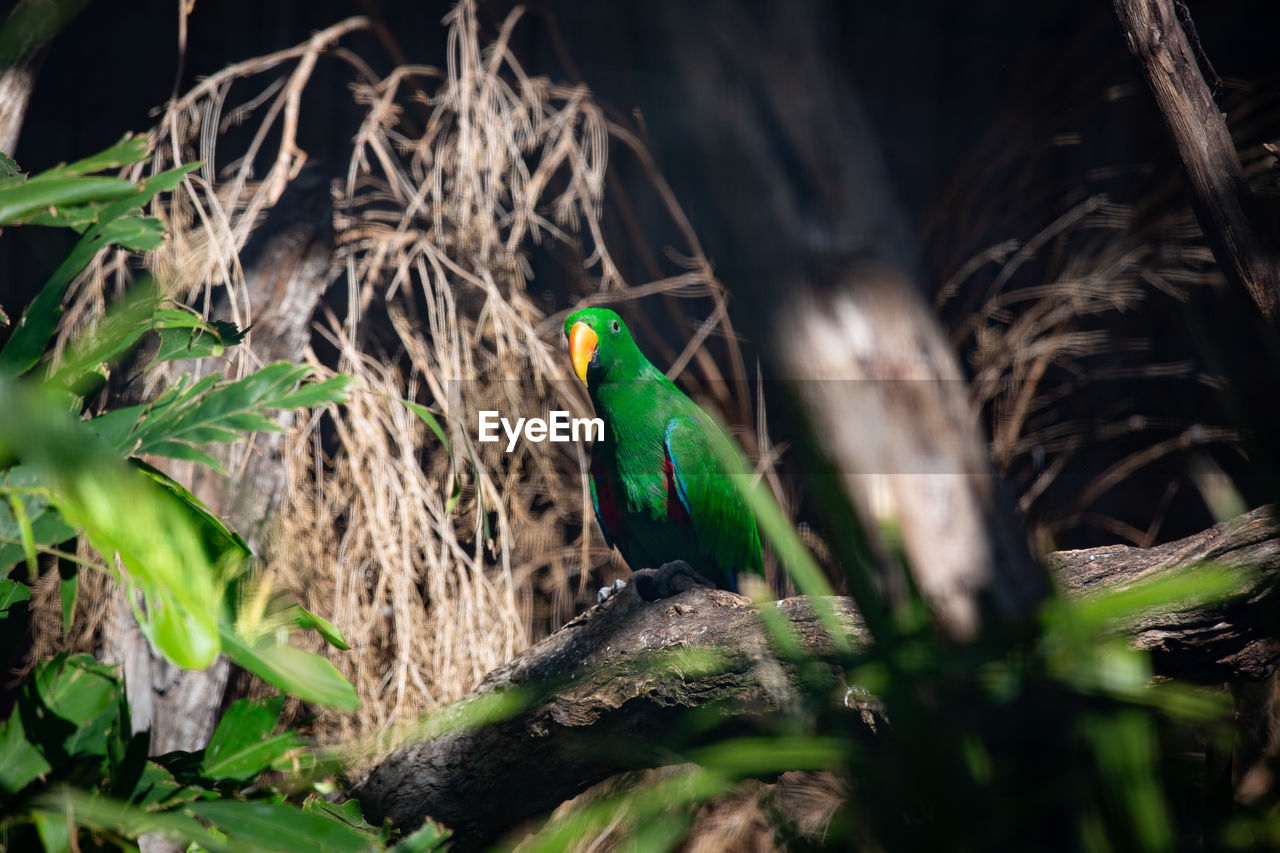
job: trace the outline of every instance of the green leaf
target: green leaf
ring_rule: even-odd
[[[89,428],[39,395],[13,381],[0,379],[0,409],[11,416],[0,420],[0,446],[6,447],[34,472],[47,487],[53,503],[68,523],[83,529],[90,543],[101,555],[118,556],[125,569],[130,591],[141,590],[147,610],[135,609],[144,632],[160,650],[180,666],[199,669],[212,661],[219,648],[217,622],[226,585],[221,567],[205,548],[201,528],[193,523],[188,507],[139,471],[121,461]]]
[[[350,646],[342,633],[338,628],[328,621],[304,608],[300,605],[294,605],[294,621],[301,628],[310,628],[315,630],[331,645],[341,650],[350,650]]]
[[[290,731],[272,736],[271,732],[277,724],[284,697],[278,696],[264,702],[246,699],[238,700],[224,714],[205,751],[201,773],[211,779],[229,779],[242,782],[252,779],[288,752],[303,747],[303,742],[296,732]]]
[[[548,821],[537,833],[521,842],[522,853],[554,853],[567,849],[584,837],[592,837],[624,819],[642,826],[685,804],[698,804],[730,791],[733,783],[724,777],[695,767],[633,791],[596,801]]]
[[[34,718],[46,722],[39,732],[34,732],[48,748],[57,748],[70,757],[82,755],[106,756],[110,737],[117,732],[120,721],[118,698],[123,687],[114,667],[109,667],[86,655],[68,655],[64,653],[37,665],[23,701],[31,701]],[[69,725],[69,730],[49,719],[50,714]]]
[[[392,849],[397,853],[434,853],[443,849],[446,843],[452,836],[452,832],[434,821],[427,819],[422,826],[415,831],[401,839]]]
[[[81,383],[86,373],[98,374],[101,365],[113,361],[133,347],[150,328],[152,318],[162,300],[153,279],[147,278],[137,284],[121,299],[111,305],[93,332],[73,340],[63,358],[61,367],[50,379],[51,384],[65,388],[71,388]]]
[[[426,407],[404,399],[398,400],[413,412],[432,430],[442,443],[446,451],[451,453],[450,443],[434,412]]]
[[[187,790],[187,786],[180,784],[169,770],[155,761],[147,761],[128,799],[131,804],[145,808],[167,803]]]
[[[121,456],[132,456],[136,442],[131,438],[131,431],[146,409],[144,404],[110,410],[87,421],[87,426],[100,436],[104,443]]]
[[[64,653],[37,665],[32,680],[35,690],[47,708],[60,717],[77,725],[81,725],[97,717],[110,706],[120,685],[116,668],[100,663],[87,654],[68,655]]]
[[[374,839],[370,833],[360,831],[345,822],[323,812],[305,812],[289,804],[253,801],[212,800],[190,804],[186,810],[212,822],[226,833],[229,839],[245,843],[263,851],[281,851],[288,852],[313,850],[328,853],[362,853],[370,848]]]
[[[351,377],[344,374],[339,374],[322,381],[303,384],[295,391],[273,401],[273,407],[282,409],[308,408],[327,403],[341,403],[346,401],[346,391],[352,381]]]
[[[201,161],[195,161],[191,163],[180,165],[160,173],[144,178],[141,183],[148,201],[156,195],[162,192],[169,192],[175,189],[187,174],[197,169],[202,165]]]
[[[225,753],[237,750],[246,745],[258,742],[268,737],[278,724],[285,696],[279,695],[265,699],[242,699],[233,703],[223,715],[205,751],[204,767],[208,766],[211,760],[215,760]]]
[[[160,341],[153,365],[179,359],[194,359],[221,355],[225,347],[239,343],[243,339],[245,332],[240,331],[232,324],[219,321],[208,325],[202,324],[189,326],[163,325],[157,329]]]
[[[20,499],[30,521],[32,537],[36,546],[52,546],[72,538],[76,531],[65,522],[60,514],[49,502],[44,485],[30,466],[16,465],[0,474],[0,495],[7,493]],[[8,570],[25,556],[22,544],[12,544],[22,538],[18,521],[9,502],[0,500],[0,541],[0,574],[7,574]]]
[[[727,739],[687,752],[686,757],[708,769],[726,776],[737,777],[759,776],[794,770],[833,770],[840,763],[848,745],[839,738],[814,736],[765,736]]]
[[[0,178],[6,179],[23,177],[23,172],[15,161],[7,154],[0,152]]]
[[[289,753],[302,749],[306,744],[295,732],[289,731],[271,736],[238,752],[229,754],[221,761],[211,764],[206,760],[205,773],[212,778],[227,779],[243,782],[249,781],[266,769],[280,766],[282,758]]]
[[[78,205],[64,205],[35,212],[23,218],[22,225],[33,225],[68,228],[81,233],[99,220],[100,207],[97,202]]]
[[[128,217],[114,220],[102,226],[101,237],[105,242],[117,244],[126,249],[139,252],[152,251],[163,245],[165,238],[164,225],[159,219],[152,217]]]
[[[160,441],[149,446],[143,451],[140,447],[140,452],[203,465],[224,476],[228,474],[220,461],[194,444],[178,441]],[[231,443],[241,437],[231,433],[228,437],[221,439],[222,443]],[[209,443],[218,440],[208,435],[201,435]]]
[[[133,732],[128,698],[122,686],[116,697],[119,723],[108,746],[107,759],[103,782],[98,791],[107,795],[132,797],[138,789],[139,782],[146,773],[151,743],[151,735],[149,730]]]
[[[170,492],[182,505],[192,520],[198,526],[208,554],[220,563],[237,563],[252,556],[251,548],[238,532],[228,526],[191,492],[167,475],[150,465],[138,459],[131,459],[130,463],[139,469],[149,478]]]
[[[55,814],[40,810],[32,812],[31,816],[35,824],[40,838],[44,853],[68,853],[72,850],[71,839],[76,831],[75,825],[66,814]]]
[[[801,593],[807,596],[839,651],[848,652],[852,648],[847,627],[843,625],[832,603],[834,592],[826,577],[773,495],[747,467],[735,444],[726,439],[728,432],[722,429],[711,447],[731,481],[757,519],[762,537],[769,541]],[[778,642],[786,643],[787,639],[780,632],[786,622],[766,618],[766,627]]]
[[[141,182],[142,191],[136,196],[130,196],[104,204],[99,213],[100,222],[108,222],[137,213],[159,193],[173,190],[184,176],[200,166],[199,161],[177,167],[150,177]]]
[[[39,776],[51,772],[52,767],[37,748],[27,740],[22,720],[16,711],[7,722],[0,724],[0,801],[6,800]]]
[[[241,843],[230,843],[219,833],[211,830],[194,818],[174,811],[147,811],[108,797],[83,793],[64,788],[35,800],[35,807],[55,815],[68,814],[76,823],[128,838],[135,838],[147,832],[158,832],[170,838],[199,844],[201,848],[218,853],[250,853],[254,847]]]
[[[1157,741],[1153,718],[1132,709],[1106,715],[1084,714],[1077,724],[1101,771],[1101,780],[1111,789],[1104,791],[1105,795],[1124,806],[1122,812],[1133,824],[1132,830],[1141,850],[1167,850],[1173,848],[1173,826],[1167,800],[1156,772]]]
[[[377,836],[378,841],[385,841],[387,830],[372,825],[365,819],[358,801],[354,799],[349,799],[340,804],[332,803],[313,795],[303,804],[302,808],[305,813],[322,813],[349,826],[368,834]]]
[[[61,314],[61,303],[66,290],[77,274],[87,266],[99,249],[106,245],[96,226],[84,235],[55,271],[32,302],[27,306],[0,353],[0,376],[16,377],[30,370],[39,360],[55,331]]]
[[[99,250],[116,240],[136,249],[158,246],[163,237],[156,220],[139,219],[130,223],[114,224],[116,220],[140,209],[159,193],[173,189],[185,174],[198,167],[198,162],[178,167],[150,178],[126,197],[107,202],[97,210],[98,223],[87,230],[26,309],[0,353],[0,376],[20,376],[38,362],[54,333],[61,313],[61,303],[67,287],[79,272],[85,268]]]
[[[1246,573],[1233,568],[1207,563],[1203,563],[1137,582],[1122,589],[1110,590],[1105,594],[1067,603],[1073,618],[1089,629],[1099,631],[1152,611],[1170,612],[1218,603],[1249,587],[1249,579]]]
[[[27,514],[19,495],[10,494],[10,508],[17,526],[25,559],[27,563],[30,580],[33,584],[38,574],[38,565],[35,547],[34,535],[30,519]]]
[[[192,384],[186,376],[140,412],[126,440],[119,440],[124,416],[119,416],[103,430],[113,436],[115,447],[128,446],[127,452],[139,455],[154,454],[200,463],[221,471],[221,465],[200,448],[208,443],[231,443],[242,439],[246,433],[257,431],[282,431],[280,425],[267,417],[271,411],[346,399],[343,390],[351,379],[341,375],[322,382],[298,387],[311,368],[277,361],[239,380],[225,381],[217,373]]]
[[[194,752],[179,750],[174,750],[157,756],[152,756],[152,760],[159,764],[175,779],[178,784],[186,786],[205,786],[209,781],[201,774],[201,767],[203,759],[203,750]]]
[[[30,595],[30,586],[8,578],[1,578],[0,583],[0,618],[5,618],[11,609],[18,605],[29,601]]]
[[[260,677],[265,681],[305,701],[346,711],[359,709],[360,701],[353,686],[329,661],[318,655],[293,646],[266,644],[251,646],[224,625],[221,636],[224,650],[236,664]]]
[[[36,176],[22,183],[0,186],[0,225],[20,224],[26,217],[53,207],[114,200],[129,195],[140,195],[140,188],[132,182],[118,178],[99,177],[95,178],[43,176]]]
[[[460,478],[455,475],[452,486],[450,496],[447,501],[445,511],[447,515],[452,515],[460,503],[462,492],[462,483]]]
[[[7,68],[17,63],[22,55],[52,40],[61,29],[82,9],[88,0],[58,0],[58,2],[12,3],[0,31],[0,67]]]
[[[169,587],[142,586],[147,606],[145,613],[135,607],[135,614],[141,631],[159,652],[183,669],[203,669],[216,658],[220,648],[216,628],[216,602],[205,602],[204,609],[196,609],[179,600],[177,593]]]
[[[70,164],[63,164],[45,171],[41,175],[68,176],[78,176],[111,169],[115,169],[143,161],[148,155],[148,145],[146,137],[125,134],[117,143],[102,151]]]

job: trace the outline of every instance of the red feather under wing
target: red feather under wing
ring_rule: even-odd
[[[620,543],[624,529],[624,518],[615,492],[613,480],[601,462],[599,453],[595,453],[592,458],[590,471],[595,490],[597,519],[609,544]]]

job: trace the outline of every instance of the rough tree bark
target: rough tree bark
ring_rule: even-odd
[[[460,708],[501,689],[521,686],[548,691],[530,710],[500,722],[457,731],[401,748],[376,768],[356,790],[369,815],[390,817],[398,826],[413,827],[429,816],[454,829],[460,850],[484,847],[524,820],[548,810],[592,784],[624,770],[661,765],[679,715],[691,708],[715,706],[729,725],[784,706],[792,694],[792,674],[774,658],[766,635],[745,597],[701,586],[652,603],[640,599],[634,582],[603,606],[593,609],[489,675]],[[1241,569],[1248,582],[1229,606],[1201,611],[1151,612],[1127,627],[1138,646],[1151,650],[1158,671],[1209,681],[1264,677],[1280,662],[1280,645],[1273,630],[1280,605],[1280,529],[1273,509],[1262,508],[1185,539],[1149,549],[1114,547],[1055,553],[1046,562],[1069,596],[1103,595],[1139,581],[1212,560]],[[828,637],[805,598],[791,598],[777,604],[807,648],[819,654],[831,651]],[[693,649],[709,651],[724,664],[701,673],[690,665],[653,667],[656,654]],[[866,636],[850,599],[835,599],[836,610],[855,641]],[[849,710],[874,726],[869,706],[853,704]]]
[[[332,210],[328,181],[319,170],[304,170],[282,196],[242,254],[249,303],[247,307],[253,326],[249,346],[262,363],[296,359],[310,341],[311,318],[328,281],[333,245]],[[219,716],[231,667],[224,656],[204,671],[182,671],[156,654],[141,633],[122,593],[117,592],[111,629],[105,643],[111,659],[123,662],[134,730],[151,729],[153,755],[177,749],[193,750],[205,747]],[[215,450],[231,477],[188,463],[165,464],[169,474],[185,484],[219,516],[227,519],[257,554],[267,546],[270,520],[289,484],[283,458],[283,435],[260,434],[248,445]],[[232,320],[225,298],[214,309],[215,318]],[[286,428],[292,424],[293,413],[283,413],[276,419]],[[182,364],[181,370],[213,370],[208,365]]]
[[[1280,643],[1276,630],[1280,622],[1280,590],[1275,581],[1280,562],[1280,527],[1274,507],[1263,507],[1176,542],[1144,549],[1121,545],[1052,553],[1046,562],[1068,596],[1086,598],[1106,595],[1119,588],[1188,566],[1210,563],[1243,569],[1252,582],[1230,605],[1217,609],[1187,613],[1150,613],[1128,628],[1137,646],[1152,652],[1158,672],[1206,682],[1264,678],[1274,670],[1280,657]]]
[[[1272,323],[1280,321],[1280,250],[1257,229],[1249,216],[1250,192],[1236,148],[1178,18],[1174,0],[1115,0],[1114,6],[1129,45],[1158,104],[1187,175],[1197,218],[1224,273],[1245,288],[1264,316]]]
[[[902,269],[876,264],[850,265],[840,278],[848,283],[825,292],[797,286],[798,298],[781,308],[771,342],[776,361],[792,385],[811,434],[810,447],[823,449],[837,475],[837,484],[857,508],[865,530],[873,533],[886,524],[897,531],[915,585],[932,608],[939,625],[954,639],[972,639],[988,618],[1018,620],[1048,591],[1042,572],[1031,562],[1021,525],[995,477],[980,427],[969,408],[965,379],[940,328]],[[907,583],[890,568],[883,572],[890,601],[901,601]],[[881,564],[892,568],[896,560],[882,557]]]

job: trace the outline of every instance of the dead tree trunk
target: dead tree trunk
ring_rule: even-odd
[[[1223,271],[1247,291],[1268,322],[1280,321],[1280,257],[1276,246],[1259,233],[1248,213],[1251,195],[1236,148],[1217,104],[1199,69],[1197,59],[1175,12],[1175,0],[1115,0],[1115,9],[1131,50],[1135,55],[1162,114],[1187,175],[1197,217]]]
[[[253,326],[249,346],[262,363],[296,359],[309,343],[312,316],[328,281],[333,245],[332,212],[328,182],[318,170],[304,171],[285,192],[242,255],[249,298],[248,316]],[[131,609],[118,590],[113,621],[106,643],[109,658],[123,662],[135,732],[151,729],[153,755],[177,749],[193,750],[205,747],[219,717],[230,672],[229,662],[222,657],[204,671],[182,671],[156,654],[138,629]],[[231,477],[186,462],[166,465],[169,474],[185,484],[218,516],[226,518],[243,536],[256,554],[266,548],[269,523],[288,486],[281,434],[259,434],[248,444],[215,450]],[[217,319],[234,319],[224,299],[214,312]],[[285,428],[293,423],[293,413],[282,413],[277,419]],[[212,369],[207,366],[185,364],[179,370]]]
[[[430,817],[454,829],[460,849],[482,848],[522,821],[546,811],[602,779],[624,770],[661,765],[678,717],[691,708],[716,707],[729,725],[785,706],[794,692],[792,672],[774,657],[767,635],[746,598],[702,586],[653,603],[640,600],[634,582],[601,607],[595,608],[492,673],[454,712],[455,723],[507,687],[537,691],[539,697],[526,709],[496,723],[458,730],[402,748],[377,767],[356,791],[369,814],[408,828]],[[1280,608],[1280,527],[1271,508],[1262,508],[1177,542],[1144,550],[1120,546],[1052,554],[1047,563],[1069,596],[1103,595],[1134,582],[1211,561],[1240,568],[1248,582],[1231,604],[1213,610],[1152,612],[1128,627],[1138,646],[1151,650],[1158,671],[1209,681],[1263,678],[1280,662],[1280,645],[1274,630]],[[831,642],[806,599],[790,598],[777,605],[812,653],[829,654]],[[850,600],[836,599],[839,617],[856,643],[866,636]],[[661,656],[692,649],[710,652],[718,664],[698,671],[685,659]],[[850,704],[850,711],[870,723],[869,707]]]

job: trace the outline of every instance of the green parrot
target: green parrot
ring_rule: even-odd
[[[604,421],[604,439],[593,444],[589,480],[595,516],[607,543],[615,546],[633,569],[657,567],[680,560],[722,588],[736,591],[738,573],[762,574],[762,553],[756,520],[712,449],[716,444],[737,453],[716,423],[645,358],[618,315],[610,309],[588,308],[570,315],[564,325],[575,373],[586,386],[598,417]]]

